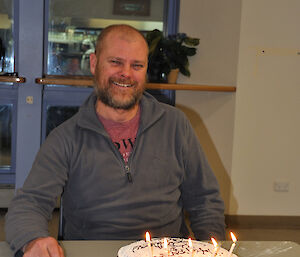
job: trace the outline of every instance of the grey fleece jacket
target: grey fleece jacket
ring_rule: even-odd
[[[132,154],[126,164],[97,117],[95,109],[96,96],[93,92],[80,109],[78,113],[51,132],[41,147],[23,187],[19,189],[10,206],[6,218],[6,238],[14,252],[35,238],[48,236],[48,221],[55,206],[57,198],[64,192],[64,216],[65,222],[64,239],[136,239],[143,238],[146,230],[150,231],[153,237],[169,236],[178,237],[188,236],[184,220],[183,209],[189,213],[192,229],[197,239],[203,240],[213,236],[224,240],[224,205],[219,193],[218,183],[208,164],[197,138],[189,122],[183,113],[174,107],[157,102],[151,95],[144,93],[141,102],[141,113],[140,124]]]

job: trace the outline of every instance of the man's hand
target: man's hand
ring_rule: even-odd
[[[47,237],[45,238],[38,238],[34,240],[33,240],[26,245],[24,253],[24,257],[64,257],[64,254],[62,249],[58,243],[57,240],[52,237]]]

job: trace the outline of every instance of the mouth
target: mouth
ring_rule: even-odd
[[[135,85],[128,83],[121,83],[114,81],[112,81],[113,84],[120,87],[127,88],[132,87]]]

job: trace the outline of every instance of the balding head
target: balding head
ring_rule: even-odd
[[[97,56],[100,54],[104,47],[107,39],[108,39],[110,35],[114,34],[118,34],[119,38],[121,38],[121,39],[129,42],[142,39],[144,43],[144,47],[146,48],[148,53],[148,45],[146,40],[142,33],[133,27],[128,25],[123,24],[120,24],[116,25],[112,25],[107,27],[102,31],[98,37],[97,41],[96,52]]]

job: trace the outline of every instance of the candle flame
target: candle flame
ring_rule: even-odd
[[[215,248],[219,245],[218,244],[216,240],[212,237],[211,240],[212,241]]]
[[[146,235],[146,242],[150,242],[150,234],[147,230]]]
[[[192,247],[192,241],[190,237],[188,240],[189,247]]]
[[[168,247],[168,242],[166,238],[164,238],[164,248],[167,249]]]
[[[234,232],[230,232],[231,238],[234,243],[236,243],[237,239],[233,233]]]

